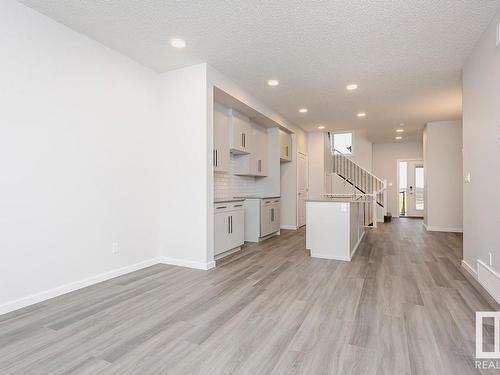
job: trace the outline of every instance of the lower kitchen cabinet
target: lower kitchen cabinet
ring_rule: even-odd
[[[237,249],[244,244],[244,230],[245,226],[244,221],[244,206],[242,201],[230,202],[218,203],[214,205],[214,254],[216,257],[220,257],[224,256],[224,253]]]
[[[278,234],[280,230],[280,197],[271,197],[269,198],[247,198],[245,201],[245,241],[252,242],[258,242],[273,234]]]

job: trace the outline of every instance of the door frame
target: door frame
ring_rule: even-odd
[[[398,214],[397,217],[401,217],[400,214],[401,210],[399,198],[399,179],[400,175],[399,170],[399,166],[400,162],[421,162],[424,166],[424,162],[423,158],[404,158],[400,159],[396,159],[396,190],[397,210]],[[423,218],[425,215],[426,208],[424,205],[424,210],[422,211],[422,215],[418,215],[414,216],[410,215],[403,216],[403,217],[416,218]],[[425,201],[425,186],[427,182],[424,178],[424,203]],[[425,165],[424,167],[424,177],[425,175]]]
[[[306,169],[305,174],[306,184],[305,182],[306,188],[305,187],[306,193],[306,200],[308,199],[309,181],[309,162],[308,155],[305,153],[301,152],[297,152],[297,167],[296,190],[296,203],[297,201],[296,208],[297,206],[296,214],[297,222],[296,220],[297,226],[297,228],[299,228],[306,225],[306,223],[301,224],[299,221],[299,201],[300,203],[299,194],[299,157],[304,157],[305,161],[305,165]]]

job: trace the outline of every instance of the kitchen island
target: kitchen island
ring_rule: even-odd
[[[310,250],[311,257],[340,260],[345,261],[350,261],[357,249],[365,233],[365,206],[371,203],[359,200],[347,198],[326,198],[322,197],[317,199],[309,199],[306,203],[306,248]]]

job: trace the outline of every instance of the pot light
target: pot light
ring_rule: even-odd
[[[365,114],[367,113],[361,112],[357,114],[357,117],[364,117],[367,115]]]
[[[397,140],[401,140],[402,138],[402,136],[396,136],[395,139]]]
[[[398,133],[402,133],[406,130],[402,129],[397,129],[396,132]]]
[[[318,126],[318,130],[319,129],[321,130],[325,128],[325,126],[320,125],[322,126]]]
[[[304,108],[299,109],[299,112],[302,113],[307,113],[308,111],[308,109]]]
[[[348,84],[346,87],[346,89],[350,91],[355,90],[359,87],[358,86],[357,84]]]
[[[177,38],[172,38],[170,42],[171,45],[175,48],[181,49],[186,47],[186,43],[183,39]]]
[[[275,79],[270,79],[272,80],[268,80],[268,82],[267,82],[269,86],[275,86],[279,85],[279,81]]]

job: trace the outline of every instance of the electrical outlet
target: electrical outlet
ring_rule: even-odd
[[[493,253],[489,252],[489,265],[491,266],[493,265],[493,261],[492,254]]]
[[[119,251],[119,247],[118,242],[113,242],[112,245],[111,253],[114,254],[118,253]]]

